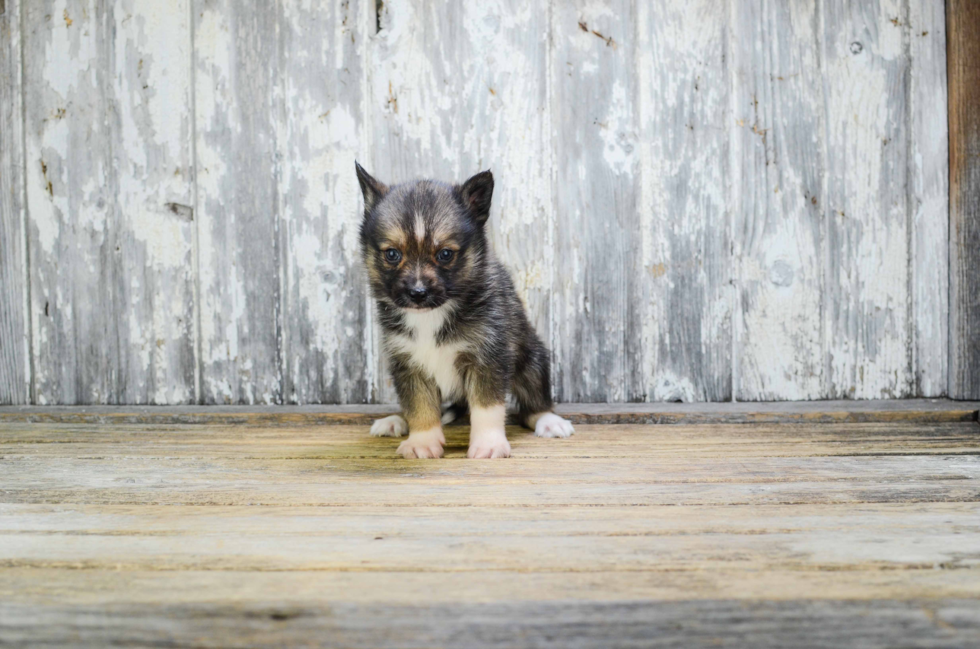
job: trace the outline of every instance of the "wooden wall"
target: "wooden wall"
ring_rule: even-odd
[[[0,59],[0,403],[336,403],[392,400],[356,248],[360,197],[353,171],[354,157],[387,182],[429,175],[456,180],[490,167],[498,182],[491,222],[495,247],[511,268],[534,322],[554,351],[555,395],[563,401],[756,400],[938,396],[949,393],[949,237],[945,14],[942,0],[498,0],[440,3],[419,0],[283,0],[259,3],[214,0],[2,0]]]

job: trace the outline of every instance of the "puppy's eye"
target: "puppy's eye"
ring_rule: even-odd
[[[397,250],[393,248],[389,248],[384,251],[384,259],[390,263],[397,263],[402,257],[401,253]]]
[[[440,250],[437,254],[437,261],[444,263],[449,262],[454,257],[454,251],[447,248],[445,248]]]

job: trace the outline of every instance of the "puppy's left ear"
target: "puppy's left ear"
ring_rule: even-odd
[[[361,188],[364,200],[366,214],[373,208],[376,203],[388,193],[388,187],[373,177],[355,160],[355,165],[357,177]]]
[[[473,176],[463,183],[459,190],[463,203],[478,224],[482,225],[488,220],[494,183],[492,174],[488,169]]]

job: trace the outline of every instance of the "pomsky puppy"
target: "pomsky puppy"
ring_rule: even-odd
[[[362,252],[383,333],[384,346],[403,414],[377,420],[371,428],[371,435],[399,437],[409,432],[397,451],[405,458],[441,458],[445,441],[442,426],[469,410],[471,423],[468,458],[508,458],[511,451],[505,432],[505,401],[509,391],[515,398],[521,423],[542,437],[568,437],[573,431],[571,423],[552,412],[549,353],[530,325],[511,278],[488,245],[486,230],[494,184],[490,171],[479,173],[459,186],[424,179],[388,187],[354,163],[366,206],[360,232]],[[443,414],[442,403],[451,404]]]

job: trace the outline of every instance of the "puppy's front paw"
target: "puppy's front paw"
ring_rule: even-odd
[[[571,422],[553,413],[547,413],[539,417],[535,425],[534,435],[538,437],[549,438],[568,438],[574,431]]]
[[[488,430],[477,433],[471,433],[471,439],[469,448],[467,453],[467,457],[473,459],[493,459],[510,457],[511,452],[511,448],[503,430]]]
[[[402,442],[396,452],[407,459],[433,459],[442,457],[445,438],[440,427],[425,431],[411,432],[406,440]]]
[[[392,415],[375,421],[372,425],[370,431],[370,436],[383,437],[400,437],[405,435],[408,431],[408,425],[404,418],[399,415]]]

